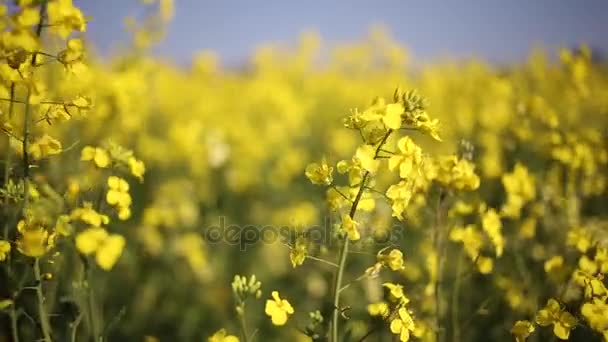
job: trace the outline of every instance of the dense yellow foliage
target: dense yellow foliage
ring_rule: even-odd
[[[323,59],[320,37],[306,33],[292,49],[269,45],[258,48],[243,69],[225,69],[211,51],[200,52],[186,68],[153,57],[147,48],[162,36],[162,26],[172,18],[172,1],[143,1],[154,10],[141,27],[132,22],[133,50],[106,62],[92,56],[86,43],[86,16],[68,0],[20,1],[17,6],[0,5],[0,147],[2,164],[0,260],[0,340],[161,340],[252,341],[338,338],[375,340],[389,335],[402,341],[543,339],[608,340],[608,292],[603,274],[608,272],[608,71],[605,62],[595,61],[588,48],[561,51],[557,61],[535,51],[526,63],[501,68],[477,61],[411,67],[407,52],[380,29],[373,29],[361,43],[334,46]]]

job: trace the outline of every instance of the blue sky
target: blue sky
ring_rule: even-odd
[[[549,48],[561,46],[575,46],[585,41],[593,48],[608,51],[608,0],[501,0],[440,1],[436,0],[415,1],[401,0],[309,0],[305,1],[279,0],[219,0],[215,1],[197,0],[176,0],[175,19],[169,26],[167,38],[157,49],[157,54],[183,62],[187,62],[194,51],[205,49],[215,50],[228,65],[244,62],[258,44],[266,42],[294,42],[302,31],[314,30],[320,33],[325,44],[346,41],[353,41],[365,36],[371,25],[380,24],[389,29],[395,39],[407,46],[416,60],[422,62],[451,57],[461,58],[480,57],[493,62],[515,62],[524,59],[532,47],[540,45]],[[112,53],[126,38],[123,22],[124,16],[142,14],[142,6],[135,0],[73,0],[91,17],[88,32],[94,43],[103,54]]]

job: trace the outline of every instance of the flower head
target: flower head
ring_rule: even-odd
[[[239,338],[233,335],[228,335],[228,334],[225,329],[221,329],[207,339],[208,342],[239,342]]]
[[[314,184],[325,185],[330,185],[333,181],[333,167],[329,166],[324,157],[320,163],[312,163],[307,166],[305,172],[306,177]]]
[[[354,241],[359,240],[360,238],[360,234],[357,228],[358,224],[359,223],[355,221],[348,215],[343,215],[342,218],[342,229],[346,234],[349,240]]]
[[[393,334],[399,335],[399,340],[402,342],[406,342],[409,340],[411,331],[414,331],[415,325],[413,320],[410,314],[405,307],[401,307],[397,312],[397,316],[391,321],[390,325],[390,329]]]
[[[289,316],[294,313],[294,309],[288,301],[279,297],[279,293],[276,291],[272,291],[272,299],[266,300],[265,313],[270,316],[273,324],[277,326],[281,326],[285,324]]]
[[[511,333],[515,336],[516,342],[524,342],[530,335],[535,330],[534,325],[530,322],[526,320],[520,320],[516,322],[515,323],[511,329]]]
[[[576,324],[578,320],[568,312],[563,310],[560,305],[554,298],[549,299],[545,308],[539,310],[536,316],[536,323],[542,326],[553,325],[553,333],[559,338],[564,340],[568,339],[571,330]]]

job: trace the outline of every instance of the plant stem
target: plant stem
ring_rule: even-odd
[[[14,306],[14,302],[11,307],[9,315],[10,315],[11,333],[13,340],[13,342],[19,342],[18,320],[17,314]]]
[[[338,269],[333,286],[334,291],[333,294],[333,311],[331,328],[332,338],[331,342],[337,342],[339,334],[338,324],[340,315],[340,291],[342,287],[342,280],[348,254],[349,243],[349,239],[345,238],[341,249],[339,255]],[[350,209],[349,215],[351,219],[354,219],[358,205],[364,192],[366,183],[370,175],[369,171],[366,170],[359,185],[358,191]],[[388,130],[376,149],[374,159],[376,159],[382,147],[386,142],[388,138],[393,131],[392,130]]]
[[[80,313],[75,320],[75,321],[70,324],[71,332],[70,337],[71,335],[71,342],[76,342],[77,333],[78,327],[83,317],[82,313]]]
[[[464,255],[462,249],[458,256],[456,276],[452,293],[451,310],[452,325],[453,335],[453,341],[458,342],[461,340],[459,304],[460,290],[463,276],[461,276],[463,264]]]
[[[42,288],[42,279],[41,275],[39,262],[39,258],[36,258],[34,264],[34,274],[37,285],[35,287],[38,304],[38,310],[39,318],[43,336],[43,340],[46,342],[52,342],[50,322],[49,322],[47,313],[45,308],[44,299]]]
[[[5,163],[4,176],[4,187],[6,191],[9,181],[10,177],[12,157],[10,144],[11,142],[11,137],[7,135],[7,151]],[[9,196],[7,191],[4,198],[5,214],[4,230],[3,235],[4,240],[8,240],[9,226],[9,218],[8,220],[9,213],[9,209],[8,202]],[[11,81],[10,94],[10,98],[14,100],[15,92],[15,83]],[[9,105],[9,112],[8,114],[9,120],[12,119],[14,108],[12,101]]]
[[[243,338],[243,342],[248,342],[249,340],[248,334],[246,321],[245,314],[245,309],[243,304],[243,311],[238,314],[242,331]]]
[[[442,320],[441,304],[442,296],[442,279],[443,249],[443,238],[441,230],[441,217],[444,194],[442,189],[440,189],[438,196],[435,219],[435,227],[433,237],[433,243],[435,250],[436,257],[435,282],[435,332],[436,342],[443,342],[442,326],[441,328]]]

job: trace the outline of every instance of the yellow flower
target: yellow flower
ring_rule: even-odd
[[[277,326],[282,326],[287,322],[289,315],[293,314],[294,310],[290,303],[286,300],[279,297],[279,293],[276,291],[272,291],[272,298],[266,301],[265,309],[265,313],[270,316],[273,324]]]
[[[355,157],[359,162],[362,168],[371,173],[375,173],[380,165],[380,161],[375,158],[375,148],[370,145],[363,145],[358,147],[355,154]]]
[[[602,332],[608,330],[608,304],[605,299],[594,298],[592,302],[587,302],[581,306],[581,312],[589,324],[591,328],[598,332]]]
[[[66,48],[63,53],[60,57],[63,63],[71,63],[75,61],[83,59],[84,49],[84,44],[82,40],[78,38],[74,38],[67,40],[66,44]]]
[[[131,205],[131,199],[128,193],[129,189],[129,185],[124,179],[114,176],[110,176],[107,181],[109,189],[107,193],[106,199],[108,203],[112,205],[127,206]]]
[[[145,166],[143,162],[133,157],[128,158],[128,163],[131,174],[136,177],[141,181],[143,181],[143,176],[145,172]]]
[[[38,160],[45,157],[58,154],[62,152],[62,146],[60,142],[47,134],[46,134],[37,140],[31,143],[28,147],[28,152],[34,160]]]
[[[443,156],[436,159],[437,175],[436,180],[445,186],[453,188],[457,190],[466,191],[474,191],[479,187],[480,183],[479,177],[475,172],[475,166],[469,161],[465,159],[461,159],[453,155]]]
[[[39,12],[36,8],[32,7],[26,7],[21,10],[21,12],[15,16],[15,22],[19,27],[25,28],[33,26],[38,24],[40,17]]]
[[[568,231],[567,240],[567,246],[573,246],[582,253],[586,253],[588,249],[592,246],[593,241],[593,237],[590,231],[582,227],[575,227],[577,228],[572,228]]]
[[[478,269],[480,273],[485,274],[489,274],[492,272],[493,268],[493,259],[488,257],[480,256],[477,259],[476,264]]]
[[[502,223],[498,214],[494,209],[490,208],[488,211],[483,214],[482,219],[482,225],[483,229],[487,234],[495,248],[496,256],[499,257],[502,255],[504,248],[505,241],[501,231],[502,229]]]
[[[83,207],[74,209],[70,214],[70,218],[73,220],[79,220],[92,226],[97,227],[108,224],[110,220],[108,216],[99,213],[92,208],[92,204],[89,202],[84,202]]]
[[[98,249],[96,253],[96,262],[102,269],[107,271],[113,268],[116,263],[121,255],[124,249],[126,242],[124,236],[113,234],[108,236]]]
[[[422,160],[422,151],[420,147],[416,145],[410,137],[407,136],[402,138],[398,141],[398,148],[400,153],[390,157],[388,166],[391,171],[399,167],[399,173],[401,178],[407,178],[413,170],[421,164]]]
[[[97,147],[85,146],[81,153],[81,161],[94,161],[95,165],[100,168],[106,168],[110,163],[110,158],[108,152],[104,149]]]
[[[364,121],[374,121],[379,120],[388,128],[395,130],[400,129],[402,121],[401,115],[404,113],[404,107],[402,103],[396,103],[386,104],[384,98],[376,98],[370,107],[369,107],[357,117]]]
[[[291,249],[290,254],[290,260],[294,268],[300,265],[305,261],[307,253],[307,244],[306,239],[302,237],[298,237],[296,240],[295,247]]]
[[[507,217],[519,218],[521,209],[526,203],[535,198],[536,194],[534,177],[528,172],[527,168],[520,163],[517,163],[514,168],[513,172],[502,176],[502,182],[507,193],[507,201],[501,210]]]
[[[73,30],[84,32],[86,29],[86,22],[82,13],[78,8],[73,6],[72,0],[55,0],[49,2],[47,6],[48,17],[51,30],[56,33],[61,37],[65,39]]]
[[[401,180],[398,184],[394,184],[389,187],[386,192],[386,196],[392,201],[392,216],[397,217],[400,221],[404,218],[403,214],[408,206],[413,196],[413,189],[414,187],[412,182],[405,180]]]
[[[228,335],[225,329],[221,329],[218,331],[213,335],[209,337],[207,341],[210,342],[239,342],[239,338],[233,335]]]
[[[95,253],[95,258],[98,265],[103,269],[107,271],[113,268],[118,259],[121,255],[126,243],[123,236],[116,234],[109,234],[105,229],[97,227],[91,227],[76,235],[75,242],[79,252],[85,255],[89,255]]]
[[[341,227],[342,229],[346,234],[349,240],[354,241],[359,240],[360,238],[360,234],[357,228],[358,224],[359,223],[355,221],[348,215],[342,215],[342,222]]]
[[[324,157],[320,163],[312,163],[307,166],[305,172],[306,177],[314,184],[325,185],[329,185],[333,182],[333,178],[332,174],[334,168],[328,165]]]
[[[547,260],[544,264],[544,269],[546,273],[551,273],[555,271],[560,269],[563,265],[564,261],[563,257],[558,255],[559,256],[554,256]]]
[[[402,342],[407,342],[410,337],[410,331],[414,331],[415,327],[414,321],[409,313],[406,308],[402,307],[398,310],[398,316],[390,322],[390,329],[393,334],[399,335],[399,340]]]
[[[70,216],[66,215],[60,215],[57,219],[54,230],[54,232],[62,236],[67,236],[71,235],[73,228],[70,223]]]
[[[478,256],[483,245],[483,237],[481,233],[477,230],[475,225],[470,224],[465,227],[455,227],[450,230],[449,236],[450,240],[457,242],[462,242],[465,251],[471,260],[475,260]]]
[[[578,320],[568,312],[563,310],[560,305],[554,298],[549,299],[545,308],[539,310],[536,316],[536,323],[542,326],[547,326],[553,324],[553,333],[559,338],[564,340],[568,339],[571,330],[576,324]]]
[[[404,305],[410,302],[409,298],[404,294],[403,287],[404,286],[388,282],[387,283],[383,283],[383,287],[387,288],[389,291],[389,299],[393,302],[397,302]]]
[[[6,260],[8,255],[10,254],[11,246],[9,242],[4,240],[0,240],[0,261],[2,261]]]
[[[77,234],[75,240],[76,246],[79,251],[83,254],[88,255],[94,253],[108,236],[108,232],[104,229],[99,227],[91,227]]]
[[[54,246],[54,234],[49,235],[47,231],[40,224],[27,224],[22,219],[18,224],[19,236],[16,243],[19,252],[27,256],[36,258],[42,256],[50,249]]]
[[[516,321],[511,330],[511,332],[514,336],[516,340],[516,342],[525,342],[525,341],[535,329],[534,325],[530,322],[526,320],[518,320],[520,321]]]
[[[384,318],[388,317],[390,313],[390,308],[387,302],[379,302],[377,303],[373,303],[368,305],[367,309],[369,314],[372,316],[380,316]]]
[[[396,249],[392,249],[387,255],[382,254],[378,254],[377,259],[380,262],[384,264],[392,270],[397,271],[404,269],[404,263],[403,254],[400,250]]]

